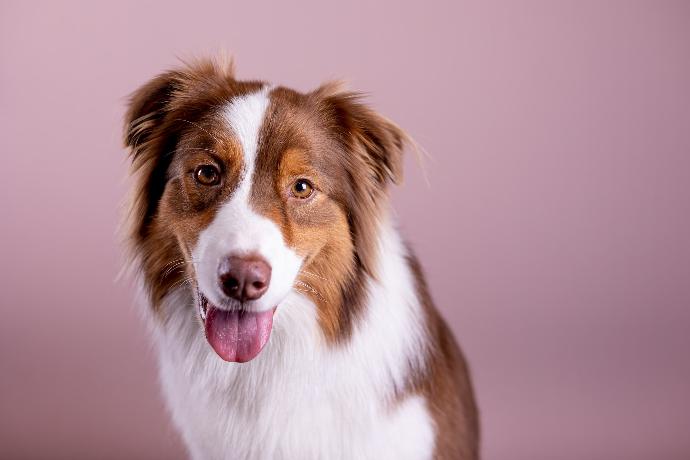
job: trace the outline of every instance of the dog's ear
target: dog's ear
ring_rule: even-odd
[[[361,95],[342,90],[340,83],[330,83],[320,87],[311,94],[316,100],[321,119],[342,149],[341,162],[347,170],[350,182],[348,218],[356,254],[356,262],[369,274],[376,277],[378,225],[390,183],[401,183],[404,144],[411,143],[410,138],[394,123],[376,112],[361,102]]]
[[[229,83],[234,82],[234,65],[232,59],[226,55],[215,59],[203,58],[186,62],[184,66],[176,70],[169,71],[154,78],[134,92],[130,97],[128,108],[125,118],[125,145],[131,149],[133,160],[137,160],[138,154],[151,151],[150,144],[155,145],[183,126],[167,115],[175,113],[186,118],[196,118],[195,110],[201,113],[209,107],[223,101],[223,95]],[[192,100],[199,102],[193,107],[186,103]]]
[[[130,235],[136,241],[141,241],[146,236],[151,219],[156,210],[159,199],[163,192],[165,175],[169,159],[162,154],[168,147],[171,131],[165,126],[167,115],[171,109],[171,105],[180,84],[180,72],[170,71],[154,78],[135,91],[130,97],[129,104],[125,117],[124,145],[128,147],[132,163],[131,172],[136,181],[129,206]]]
[[[346,143],[350,151],[361,156],[361,160],[365,162],[378,185],[385,187],[389,181],[398,185],[402,180],[403,152],[406,143],[410,142],[408,135],[393,122],[373,110],[363,103],[361,94],[343,90],[341,82],[332,82],[322,86],[312,93],[324,104],[331,129],[335,130],[340,140]]]
[[[171,71],[160,75],[154,78],[134,92],[130,97],[128,110],[125,116],[125,146],[131,149],[132,157],[135,158],[141,150],[139,147],[146,144],[151,138],[155,130],[163,121],[171,104],[175,92],[179,90],[180,76],[178,72]]]

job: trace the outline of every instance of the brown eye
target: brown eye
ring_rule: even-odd
[[[220,183],[220,173],[216,167],[212,165],[200,165],[195,169],[194,173],[194,177],[197,182],[203,185],[209,186],[216,185]]]
[[[291,192],[297,198],[301,199],[305,199],[312,195],[313,191],[313,187],[311,183],[305,179],[299,179],[293,184]]]

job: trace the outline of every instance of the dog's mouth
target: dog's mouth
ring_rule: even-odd
[[[221,309],[212,304],[204,295],[199,292],[197,302],[201,319],[204,324],[205,333],[207,340],[216,353],[224,360],[230,362],[247,362],[255,358],[267,343],[271,333],[275,308],[259,312],[236,309],[231,310]]]

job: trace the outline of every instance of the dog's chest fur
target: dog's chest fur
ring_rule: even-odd
[[[156,329],[162,384],[174,419],[184,436],[192,457],[198,459],[244,458],[329,459],[431,458],[434,448],[434,428],[425,397],[404,391],[411,372],[423,368],[425,357],[424,317],[405,258],[405,250],[395,229],[385,224],[379,239],[380,263],[378,281],[369,280],[367,306],[348,340],[339,345],[327,344],[317,324],[316,306],[306,297],[295,291],[277,309],[271,341],[257,358],[246,364],[226,363],[219,359],[204,339],[191,295],[181,289],[169,295],[164,305],[165,319]]]

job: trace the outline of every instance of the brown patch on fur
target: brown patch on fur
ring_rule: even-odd
[[[294,208],[289,243],[305,260],[296,287],[310,297],[318,307],[319,321],[325,336],[332,341],[340,340],[350,334],[350,319],[358,305],[348,305],[343,302],[343,290],[356,267],[353,261],[354,248],[345,210],[335,202],[324,196],[321,190],[316,189],[311,197],[301,203],[293,198],[300,205]],[[297,179],[306,178],[317,188],[322,182],[321,177],[311,166],[305,154],[299,150],[293,150],[286,153],[281,160],[279,186],[284,190],[289,190]]]
[[[375,278],[377,231],[381,205],[387,202],[390,182],[397,183],[402,180],[402,159],[404,144],[409,138],[397,125],[374,111],[361,102],[361,94],[344,91],[339,83],[327,83],[311,94],[316,100],[319,107],[319,114],[327,128],[335,134],[335,138],[343,151],[348,153],[340,158],[348,174],[348,182],[352,184],[349,198],[349,218],[353,233],[354,244],[357,249],[358,257],[365,272]]]
[[[212,200],[199,194],[195,197],[180,191],[190,184],[181,170],[175,172],[174,167],[181,149],[196,149],[197,154],[206,153],[217,157],[228,156],[223,160],[231,166],[225,173],[226,180],[220,193],[229,194],[232,190],[233,176],[242,165],[229,159],[236,147],[219,126],[214,126],[213,113],[234,97],[258,90],[263,84],[259,82],[239,82],[234,79],[231,64],[223,65],[209,60],[196,63],[180,70],[169,71],[156,77],[133,94],[126,117],[125,144],[130,148],[132,161],[130,173],[134,180],[125,225],[125,235],[131,259],[139,258],[144,280],[149,289],[152,306],[157,309],[163,297],[173,289],[191,279],[189,245],[185,244],[195,232],[208,223],[215,213],[217,200]],[[198,215],[188,219],[190,209],[195,208]]]
[[[277,88],[270,93],[271,101],[260,136],[253,183],[251,203],[255,210],[274,221],[281,229],[286,241],[305,261],[295,287],[311,298],[318,307],[320,325],[325,336],[332,342],[340,342],[349,338],[355,320],[360,314],[365,302],[367,277],[375,277],[376,249],[380,208],[386,201],[389,182],[399,179],[403,142],[406,137],[399,128],[361,103],[356,94],[342,91],[332,83],[306,95],[284,88]],[[306,200],[291,198],[289,192],[291,185],[299,178],[308,179],[316,189],[314,196]]]
[[[327,83],[308,95],[317,112],[318,119],[331,135],[331,153],[342,167],[338,180],[344,193],[334,196],[346,215],[350,236],[350,244],[334,247],[319,260],[314,262],[315,270],[327,270],[327,265],[338,267],[340,295],[338,304],[324,306],[321,316],[322,327],[337,339],[344,340],[351,334],[354,322],[360,315],[366,301],[367,283],[368,278],[376,278],[377,250],[380,218],[383,206],[387,204],[390,183],[401,181],[403,145],[409,138],[399,127],[362,103],[360,94],[342,90],[339,83]],[[353,249],[346,257],[348,247]]]
[[[434,460],[474,460],[479,458],[479,426],[478,411],[466,361],[449,328],[434,306],[420,264],[414,255],[408,249],[408,264],[416,281],[416,287],[419,298],[424,308],[429,340],[427,364],[425,370],[412,369],[408,387],[398,395],[397,401],[401,401],[410,394],[419,394],[424,396],[435,424],[436,431]]]

